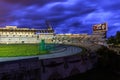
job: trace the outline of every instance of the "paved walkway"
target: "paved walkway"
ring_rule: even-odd
[[[43,59],[54,58],[62,57],[67,56],[78,54],[80,54],[82,50],[81,48],[74,46],[70,46],[62,45],[64,46],[60,46],[62,47],[66,49],[66,50],[61,51],[59,52],[60,51],[56,52],[58,51],[52,53],[43,55],[31,56],[17,57],[5,57],[3,58],[4,57],[0,58],[0,62],[9,61],[18,60],[22,59],[35,58]]]

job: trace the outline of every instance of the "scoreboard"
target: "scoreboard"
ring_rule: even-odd
[[[104,24],[99,24],[93,25],[93,31],[107,31],[107,27],[108,29],[107,24],[108,23],[102,23]]]

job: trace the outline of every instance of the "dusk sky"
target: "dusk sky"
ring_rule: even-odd
[[[91,34],[92,32],[92,26],[95,24],[106,22],[108,23],[108,36],[115,35],[116,31],[120,31],[120,0],[0,0],[0,27],[3,27],[7,25],[15,25],[20,27],[35,28],[46,28],[45,24],[45,20],[49,20],[49,21],[55,30],[56,33],[86,33]]]

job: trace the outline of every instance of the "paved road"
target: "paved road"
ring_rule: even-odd
[[[63,49],[63,51],[56,51],[49,54],[45,54],[45,55],[37,55],[37,56],[24,56],[24,57],[4,57],[4,58],[0,58],[0,62],[4,62],[4,61],[13,61],[13,60],[28,59],[28,58],[39,58],[39,59],[57,58],[58,57],[70,56],[70,55],[80,54],[82,50],[81,48],[78,47],[75,47],[75,46],[67,46],[65,45],[65,46],[60,46],[63,47],[63,48],[60,48]],[[65,48],[65,49],[64,48]]]

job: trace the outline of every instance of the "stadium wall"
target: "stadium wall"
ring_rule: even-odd
[[[61,79],[74,75],[81,73],[83,73],[89,70],[94,67],[94,66],[97,62],[97,58],[95,53],[92,53],[88,55],[86,54],[80,55],[76,55],[64,57],[55,58],[45,59],[39,60],[36,56],[36,58],[25,59],[13,61],[1,62],[0,63],[0,80],[56,80]]]

